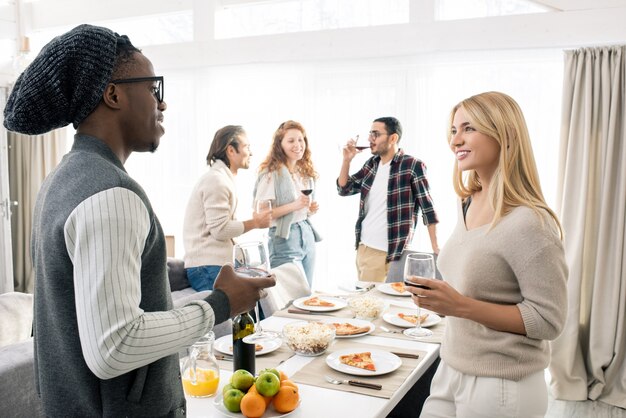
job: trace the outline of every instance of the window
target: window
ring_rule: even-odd
[[[409,0],[274,0],[268,2],[225,5],[220,6],[216,9],[215,20],[215,38],[219,39],[309,31],[397,24],[409,23]]]
[[[81,22],[106,27],[120,34],[128,35],[135,46],[140,47],[187,42],[193,41],[193,10],[185,10],[180,12],[156,15],[145,16],[120,20]],[[78,23],[70,25],[36,32],[29,35],[31,39],[31,46],[34,54],[38,53],[44,45],[48,43],[51,39],[68,31],[79,24]]]
[[[544,13],[553,9],[525,0],[436,0],[435,20],[453,20],[477,18],[483,17],[513,15],[537,13]]]

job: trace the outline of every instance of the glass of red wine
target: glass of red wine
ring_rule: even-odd
[[[410,279],[415,277],[430,278],[435,278],[436,267],[433,254],[428,253],[414,253],[408,255],[405,263],[404,276],[404,282],[405,286],[410,286],[428,289],[428,287],[414,283]],[[403,333],[408,336],[413,338],[428,337],[432,335],[432,331],[422,327],[421,312],[421,307],[417,303],[417,318],[416,327],[407,329]]]
[[[314,179],[311,177],[303,177],[302,180],[301,184],[301,188],[300,190],[304,195],[309,196],[311,195],[314,189]]]
[[[360,135],[356,135],[355,141],[354,145],[357,150],[361,151],[366,149],[370,149],[370,144],[368,143],[362,142],[364,141],[359,142],[359,139]]]
[[[268,252],[264,242],[260,241],[252,241],[254,242],[237,243],[233,249],[233,263],[235,271],[239,275],[247,277],[256,278],[267,277],[269,274],[269,261]],[[257,302],[255,309],[256,322],[255,327],[255,333],[244,337],[243,341],[246,343],[255,343],[261,341],[273,340],[279,337],[279,333],[273,331],[263,330],[260,321],[259,311],[258,307],[259,303]]]

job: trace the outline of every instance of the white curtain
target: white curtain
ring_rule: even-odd
[[[559,208],[565,233],[566,256],[570,270],[568,283],[569,299],[568,317],[564,333],[552,344],[551,385],[555,398],[566,400],[595,400],[619,407],[626,408],[626,167],[626,46],[576,49],[565,53],[565,63],[559,179]]]
[[[414,57],[389,57],[342,61],[236,65],[165,73],[167,111],[164,124],[166,131],[156,155],[133,153],[126,164],[127,170],[146,190],[166,233],[177,236],[176,257],[182,257],[182,222],[188,197],[195,183],[206,168],[205,158],[215,131],[226,124],[241,124],[247,131],[253,155],[250,170],[240,170],[237,176],[239,198],[238,217],[247,220],[251,214],[252,190],[258,166],[268,152],[272,135],[280,123],[288,119],[300,121],[307,130],[314,164],[321,176],[315,193],[321,209],[312,221],[325,239],[318,244],[314,289],[327,288],[357,279],[354,264],[354,227],[358,211],[359,196],[341,197],[337,195],[335,183],[341,163],[340,146],[356,134],[366,138],[373,119],[382,116],[397,116],[405,128],[400,146],[426,163],[432,193],[440,219],[439,242],[444,244],[456,222],[456,200],[451,184],[452,156],[446,143],[446,123],[451,107],[466,96],[489,90],[499,90],[512,95],[522,106],[529,124],[545,192],[549,200],[556,194],[554,156],[557,152],[562,78],[562,51],[531,51],[519,50],[483,53],[432,54]],[[413,245],[415,249],[430,250],[427,231],[420,219]],[[355,172],[370,155],[367,151],[353,160],[351,171]],[[239,239],[246,240],[262,237],[262,232],[252,231]]]
[[[31,136],[9,132],[8,141],[10,149],[9,156],[9,176],[11,200],[18,202],[18,207],[13,210],[12,223],[12,241],[15,291],[33,293],[34,285],[34,275],[30,253],[30,239],[32,228],[32,216],[37,194],[45,177],[58,164],[66,150],[66,137],[65,128],[42,135]]]

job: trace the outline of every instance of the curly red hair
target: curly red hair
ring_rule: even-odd
[[[303,157],[296,162],[296,172],[304,177],[310,177],[317,178],[318,176],[314,168],[311,158],[311,154],[308,140],[306,132],[303,126],[298,122],[291,120],[282,122],[274,134],[272,145],[267,156],[260,166],[259,171],[267,170],[268,172],[272,172],[281,168],[281,166],[287,166],[287,158],[282,148],[281,143],[287,131],[291,129],[297,129],[302,133],[306,146]]]

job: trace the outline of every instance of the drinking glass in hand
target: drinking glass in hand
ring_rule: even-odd
[[[304,195],[308,196],[312,194],[314,187],[314,182],[313,178],[309,177],[302,177],[301,191]]]
[[[242,276],[254,278],[266,277],[269,276],[269,263],[268,252],[263,242],[258,241],[236,244],[233,250],[233,265],[236,273]],[[255,306],[256,323],[254,334],[244,337],[243,342],[252,344],[256,342],[274,339],[278,338],[278,333],[271,331],[264,331],[260,325],[259,308],[258,310],[259,302]]]
[[[272,201],[270,200],[257,200],[256,203],[255,212],[260,214],[272,210]]]
[[[356,135],[355,145],[354,143],[354,145],[357,150],[362,151],[370,148],[370,144],[362,141],[360,143],[359,140],[360,135]]]
[[[428,253],[414,253],[408,255],[405,263],[404,274],[404,285],[409,286],[418,287],[428,289],[426,286],[418,285],[408,280],[413,277],[434,278],[436,269],[433,255]],[[427,337],[432,335],[432,331],[422,328],[420,314],[421,316],[421,310],[419,305],[417,305],[417,320],[416,327],[407,329],[403,333],[406,335],[414,338]]]

